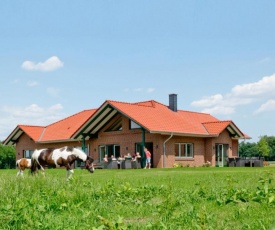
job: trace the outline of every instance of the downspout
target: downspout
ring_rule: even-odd
[[[166,168],[166,147],[165,146],[166,142],[167,142],[173,137],[173,133],[171,133],[170,137],[166,140],[164,141],[163,146],[163,168]]]

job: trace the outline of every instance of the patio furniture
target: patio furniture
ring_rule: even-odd
[[[240,158],[241,157],[236,157],[235,159],[236,163],[236,167],[244,167],[246,162],[246,159]]]
[[[235,158],[228,158],[227,162],[227,166],[230,167],[235,167],[236,165],[236,163]]]
[[[141,168],[141,158],[137,158],[136,160],[131,162],[131,165],[133,169],[136,169]]]
[[[96,159],[96,161],[95,159],[93,163],[94,169],[101,169],[105,168],[104,162],[102,161],[101,163],[99,159]]]
[[[122,169],[131,169],[132,167],[132,159],[130,158],[125,158],[125,160],[121,162],[121,165]]]
[[[254,167],[263,167],[263,160],[261,159],[257,159],[259,160],[254,160]]]
[[[117,160],[113,160],[110,158],[108,158],[108,162],[107,167],[109,169],[118,169],[118,164]]]

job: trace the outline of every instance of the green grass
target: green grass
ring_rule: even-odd
[[[46,170],[46,176],[30,176],[26,170],[24,178],[16,177],[17,170],[0,170],[0,229],[258,229],[273,229],[275,225],[275,167],[267,167],[263,168],[189,168],[137,170],[97,170],[92,174],[85,170],[76,170],[73,179],[67,183],[65,169],[52,169]]]

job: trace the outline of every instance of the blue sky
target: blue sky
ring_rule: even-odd
[[[275,135],[275,20],[274,15],[275,1],[271,0],[227,0],[220,1],[206,0],[178,0],[99,1],[85,0],[72,1],[58,0],[36,1],[2,0],[0,6],[0,140],[4,140],[18,124],[46,125],[86,109],[98,108],[106,99],[128,102],[152,100],[168,104],[168,94],[173,93],[178,94],[178,109],[209,113],[221,120],[232,120],[244,132],[252,137],[251,141],[256,143],[261,135]]]

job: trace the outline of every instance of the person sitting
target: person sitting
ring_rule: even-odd
[[[141,156],[139,152],[136,153],[136,158],[141,158]]]
[[[105,157],[103,159],[104,162],[108,162],[108,155],[105,155]]]
[[[111,160],[116,161],[114,160],[118,160],[112,155],[111,156]]]
[[[125,158],[132,158],[131,154],[129,152]]]

